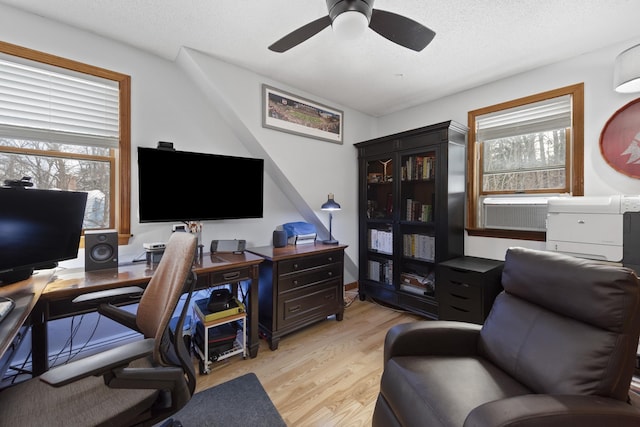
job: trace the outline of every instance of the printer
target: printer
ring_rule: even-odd
[[[633,250],[629,245],[637,246],[640,236],[640,196],[612,195],[614,196],[553,197],[548,199],[548,208],[546,224],[546,249],[579,257],[612,262],[623,262],[628,261],[633,264],[640,264],[640,261],[629,259],[629,256],[638,257],[637,247]]]

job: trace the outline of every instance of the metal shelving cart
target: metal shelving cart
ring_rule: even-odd
[[[196,339],[193,340],[193,347],[199,361],[200,374],[209,374],[211,371],[211,366],[213,362],[223,360],[238,354],[242,354],[243,358],[247,358],[246,327],[246,314],[245,312],[225,317],[211,321],[205,321],[194,308],[194,318],[202,322],[204,329],[204,343],[203,341],[202,349]],[[209,355],[209,347],[207,338],[209,334],[209,329],[233,322],[240,322],[243,326],[238,328],[237,335],[232,348],[219,354]],[[196,327],[195,324],[198,322],[194,322],[194,328]],[[195,336],[195,328],[194,330],[194,338]]]

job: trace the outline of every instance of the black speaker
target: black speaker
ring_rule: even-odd
[[[287,232],[284,230],[274,230],[273,235],[273,246],[277,248],[283,247],[287,246]]]
[[[87,230],[85,233],[85,271],[92,271],[96,270],[118,268],[118,234],[116,230]]]

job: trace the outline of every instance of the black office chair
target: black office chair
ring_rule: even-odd
[[[54,368],[40,376],[0,391],[0,426],[148,426],[165,420],[184,406],[195,392],[196,377],[191,357],[181,334],[195,282],[195,274],[192,269],[196,246],[196,238],[188,233],[175,233],[170,236],[165,252],[141,298],[135,315],[108,304],[102,304],[99,309],[101,313],[143,334],[143,339]],[[186,293],[187,297],[174,330],[169,324],[181,296]]]

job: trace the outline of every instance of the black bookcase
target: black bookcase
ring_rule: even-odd
[[[410,311],[429,318],[439,318],[435,289],[438,285],[437,263],[464,255],[464,219],[466,146],[467,126],[449,121],[354,144],[358,151],[359,174],[359,296],[362,301],[369,297]]]

